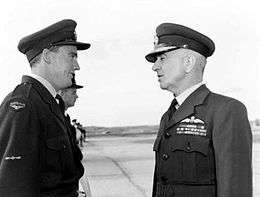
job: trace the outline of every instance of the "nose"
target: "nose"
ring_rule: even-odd
[[[158,61],[156,61],[152,67],[153,72],[154,71],[158,71],[156,70],[160,69],[160,65]]]
[[[76,59],[73,65],[74,66],[74,70],[80,70],[79,64],[78,63]]]

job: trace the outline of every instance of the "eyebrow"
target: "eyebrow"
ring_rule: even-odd
[[[160,54],[156,57],[162,57],[163,56],[167,57],[166,53],[161,53],[163,54]]]
[[[69,52],[69,55],[72,55],[78,57],[77,53],[75,52]]]

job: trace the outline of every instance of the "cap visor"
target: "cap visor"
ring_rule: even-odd
[[[84,87],[80,85],[76,85],[76,89],[80,89]]]
[[[77,48],[77,50],[85,50],[89,48],[90,48],[91,45],[88,43],[79,42],[71,41],[61,41],[63,42],[59,42],[54,44],[55,46],[64,45],[69,45],[76,46]]]
[[[145,56],[146,60],[153,63],[155,62],[157,58],[155,57],[158,56],[158,55],[171,50],[174,49],[178,49],[178,47],[174,46],[163,46],[165,47],[160,47],[156,49],[155,49]]]
[[[80,85],[74,85],[74,84],[71,86],[71,88],[80,89],[84,87]]]

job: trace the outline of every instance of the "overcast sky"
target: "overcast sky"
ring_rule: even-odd
[[[0,47],[1,83],[0,101],[20,82],[22,75],[31,72],[26,57],[17,50],[17,44],[21,38],[60,20],[68,18],[76,20],[78,24],[76,29],[78,40],[91,43],[91,48],[86,51],[79,52],[79,63],[82,69],[76,73],[77,83],[83,85],[83,89],[78,90],[79,98],[74,108],[69,110],[72,118],[77,118],[85,125],[110,126],[158,124],[161,116],[167,109],[173,97],[169,92],[160,89],[156,75],[151,69],[152,64],[146,62],[144,57],[153,47],[153,38],[156,28],[160,23],[167,22],[177,23],[188,26],[209,36],[216,43],[216,51],[208,60],[203,80],[212,91],[234,97],[246,104],[250,120],[260,118],[260,71],[259,66],[260,52],[260,39],[259,6],[257,0],[191,0],[187,1],[165,0],[161,1],[155,0],[59,0],[46,0],[42,1],[30,0],[9,0],[1,2],[0,21],[1,19],[0,32],[1,42]]]

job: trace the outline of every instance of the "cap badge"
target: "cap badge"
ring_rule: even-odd
[[[154,45],[158,45],[159,39],[157,35],[155,35],[154,38]]]
[[[77,40],[77,35],[75,30],[74,33],[74,39]]]

